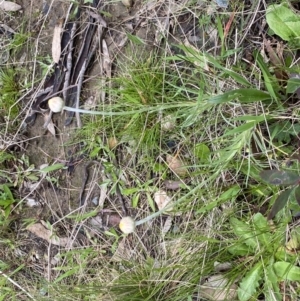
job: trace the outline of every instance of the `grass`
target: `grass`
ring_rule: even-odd
[[[72,248],[46,245],[45,251],[41,256],[21,247],[28,240],[43,246],[46,242],[31,235],[26,240],[22,234],[33,219],[40,220],[25,207],[24,182],[36,181],[29,175],[39,178],[38,166],[32,167],[26,156],[21,157],[11,149],[0,150],[1,257],[0,266],[1,300],[18,300],[22,297],[37,300],[227,300],[296,300],[299,293],[299,240],[297,219],[294,215],[299,211],[297,195],[293,195],[272,221],[267,219],[268,212],[284,188],[268,184],[259,175],[263,169],[281,169],[298,173],[299,168],[297,159],[299,126],[298,121],[297,96],[286,92],[286,82],[275,73],[277,66],[264,58],[257,48],[264,43],[261,37],[255,38],[256,29],[252,22],[264,17],[264,6],[259,2],[261,15],[249,12],[249,7],[240,3],[232,3],[228,11],[215,10],[213,15],[195,19],[205,31],[211,25],[215,30],[215,45],[212,40],[200,47],[173,42],[167,37],[160,47],[142,55],[140,41],[130,38],[125,55],[117,57],[114,76],[104,86],[101,80],[95,90],[103,89],[108,97],[96,109],[107,113],[102,116],[83,116],[83,127],[77,130],[70,140],[61,144],[82,145],[81,153],[89,159],[101,161],[107,174],[105,179],[95,172],[92,183],[108,189],[105,208],[121,214],[115,199],[117,182],[125,200],[130,215],[139,220],[158,210],[153,198],[154,193],[165,189],[165,180],[180,181],[179,189],[166,191],[175,203],[171,213],[160,216],[138,227],[135,233],[123,237],[117,226],[91,229],[91,219],[100,209],[93,207],[80,211],[70,200],[68,212],[54,206],[61,196],[57,192],[63,179],[61,171],[50,171],[44,187],[51,187],[51,202],[46,201],[47,212],[40,218],[49,222],[57,235],[72,237],[77,231],[85,242]],[[9,114],[9,120],[14,120],[22,110],[21,93],[26,86],[25,82],[16,81],[26,70],[1,65],[0,75],[3,94],[0,100],[1,115]],[[288,73],[297,72],[295,51],[287,43],[284,63],[279,68]],[[186,169],[181,175],[168,166],[167,156],[178,157]],[[176,11],[174,28],[179,25],[180,16],[188,13],[191,8],[201,9],[194,4]],[[231,10],[235,12],[234,25],[226,32]],[[11,45],[21,47],[26,40],[20,35]],[[56,263],[45,268],[41,265],[51,262],[56,252]],[[247,27],[246,34],[237,46],[236,35],[241,36]],[[243,55],[251,48],[251,62]],[[75,186],[69,185],[69,191],[76,191]],[[228,266],[219,270],[218,263]],[[19,56],[12,50],[13,59]],[[92,196],[93,190],[91,183],[89,188]]]
[[[16,78],[15,71],[14,69],[10,68],[5,68],[7,69],[2,69],[0,75],[0,83],[2,94],[0,101],[1,108],[2,112],[2,116],[8,116],[15,117],[18,113],[19,111],[18,106],[15,105],[16,101],[20,95],[20,91],[21,89],[19,84]]]

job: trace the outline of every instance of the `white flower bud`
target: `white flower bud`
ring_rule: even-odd
[[[120,230],[125,234],[129,234],[134,232],[135,230],[135,221],[129,216],[125,217],[123,217],[120,222],[119,225]]]
[[[57,113],[62,111],[64,107],[64,100],[60,97],[54,97],[48,100],[48,105],[52,112]]]

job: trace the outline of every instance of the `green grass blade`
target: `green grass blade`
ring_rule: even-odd
[[[225,133],[222,137],[230,136],[235,134],[239,134],[254,128],[258,122],[254,121],[250,121],[229,131]]]
[[[214,96],[208,99],[208,103],[213,104],[220,104],[229,102],[235,100],[237,100],[242,103],[250,103],[259,101],[270,100],[271,98],[270,94],[267,93],[256,89],[237,89],[228,92],[222,93],[224,94]]]
[[[40,170],[40,172],[47,173],[49,172],[58,170],[64,168],[65,166],[64,164],[58,163],[59,164],[54,164],[50,166],[48,166]]]
[[[274,87],[278,87],[279,86],[277,81],[274,77],[270,72],[268,67],[264,62],[262,56],[256,51],[254,54],[255,59],[260,68],[261,71],[263,75],[265,85],[270,95],[271,95],[273,99],[277,99],[279,98],[278,93],[278,89]]]

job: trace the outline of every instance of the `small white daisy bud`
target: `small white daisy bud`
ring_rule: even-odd
[[[125,217],[123,217],[120,222],[119,225],[120,230],[125,234],[129,234],[134,232],[135,230],[135,221],[129,216]]]
[[[48,105],[52,112],[57,113],[62,111],[64,107],[64,100],[60,97],[54,97],[48,100]]]

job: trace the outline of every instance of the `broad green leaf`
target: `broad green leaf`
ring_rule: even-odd
[[[269,214],[268,217],[269,220],[274,218],[277,213],[284,208],[285,205],[287,204],[289,197],[293,190],[293,188],[291,188],[286,190],[279,195],[275,201]]]
[[[296,14],[289,8],[288,8],[286,2],[278,5],[270,5],[267,10],[266,15],[266,20],[269,26],[274,32],[275,34],[279,36],[284,40],[289,41],[295,38],[300,38],[300,15]]]
[[[5,208],[9,207],[10,205],[14,203],[14,200],[8,199],[0,199],[0,206],[3,206]]]
[[[208,99],[208,103],[215,104],[220,104],[236,100],[240,101],[242,103],[249,103],[253,102],[266,100],[270,100],[271,98],[270,94],[267,93],[256,89],[252,89],[248,88],[250,89],[238,89],[223,93],[224,94],[217,95],[212,97]]]
[[[94,148],[90,153],[90,157],[93,158],[97,157],[101,149],[101,147],[94,147]]]
[[[286,280],[295,281],[300,281],[300,267],[295,266],[292,264],[288,262],[283,261],[279,261],[279,262],[274,263],[273,267],[274,267],[275,274],[276,274],[278,278]]]
[[[275,273],[273,267],[274,260],[275,259],[271,258],[269,264],[266,268],[265,270],[264,285],[264,296],[266,300],[267,301],[282,301],[282,296],[279,289],[278,282],[278,278]]]
[[[229,247],[227,249],[228,252],[235,256],[243,256],[252,255],[254,250],[245,244],[237,244]]]
[[[238,296],[240,301],[247,301],[251,298],[255,297],[256,294],[258,294],[259,282],[261,281],[262,271],[262,264],[263,263],[259,262],[248,272],[239,285],[238,292]]]
[[[6,195],[6,199],[8,199],[12,201],[14,201],[14,198],[8,186],[4,184],[3,186],[2,184],[2,188],[4,192]]]
[[[39,177],[33,174],[30,174],[26,176],[26,178],[32,181],[38,181],[39,179]]]
[[[268,170],[264,170],[259,174],[262,179],[270,184],[277,185],[287,185],[287,186],[296,184],[300,179],[300,177],[297,173],[290,171],[269,170]]]
[[[210,151],[209,147],[205,144],[204,143],[200,143],[196,145],[194,149],[195,156],[200,160],[198,161],[205,163],[206,161],[207,163],[210,156]]]
[[[227,201],[233,199],[231,198],[236,198],[241,191],[241,189],[239,185],[235,185],[231,187],[225,191],[219,196],[218,200]]]
[[[64,167],[65,167],[65,165],[60,163],[56,164],[54,164],[50,166],[48,166],[40,170],[40,171],[45,173],[61,169]]]
[[[272,244],[270,244],[271,240],[271,236],[270,229],[267,219],[260,213],[258,213],[254,215],[253,219],[253,223],[256,231],[257,237],[257,238],[262,245],[268,249],[270,249],[272,248]]]
[[[254,231],[251,226],[250,226],[244,222],[234,217],[233,216],[230,220],[230,223],[232,227],[234,232],[238,237],[243,239],[243,243],[244,243],[248,246],[250,246],[254,251],[257,247],[257,240],[256,240]]]
[[[7,160],[14,158],[13,155],[9,154],[4,151],[0,151],[0,163],[2,163],[6,161]]]
[[[296,92],[297,89],[300,88],[300,78],[290,78],[289,80],[288,78],[286,92],[288,93],[292,93]]]

